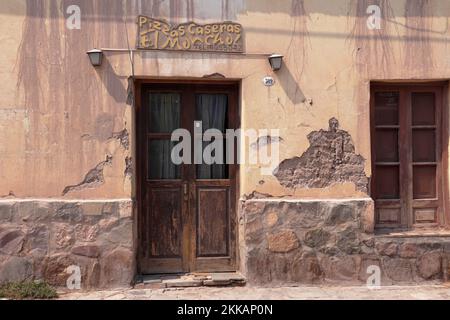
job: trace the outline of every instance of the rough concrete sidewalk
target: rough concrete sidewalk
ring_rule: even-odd
[[[212,288],[204,287],[177,289],[121,289],[109,291],[83,292],[61,294],[59,299],[68,300],[281,300],[354,300],[372,300],[376,299],[385,300],[405,300],[409,299],[418,300],[450,300],[450,284],[443,285],[421,286],[401,286],[383,287],[379,289],[369,289],[366,287],[290,287],[268,288],[236,287],[216,287]]]

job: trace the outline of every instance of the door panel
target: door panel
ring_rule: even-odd
[[[181,248],[182,219],[181,204],[182,197],[180,189],[158,188],[160,189],[152,188],[150,191],[150,198],[149,217],[152,222],[150,225],[150,257],[155,258],[181,258],[182,253]]]
[[[183,240],[185,237],[185,231],[183,226],[185,209],[183,199],[183,187],[181,182],[173,182],[169,184],[157,183],[147,185],[146,200],[143,205],[143,214],[141,220],[141,247],[139,252],[143,252],[140,257],[141,269],[150,274],[167,273],[175,273],[184,272],[185,268],[183,264],[185,258],[185,254],[183,248]]]
[[[171,157],[172,148],[179,142],[171,142],[171,133],[177,129],[184,129],[191,133],[191,146],[194,146],[194,129],[195,121],[202,121],[203,131],[216,128],[223,143],[226,129],[237,129],[237,85],[154,84],[142,87],[141,104],[138,111],[139,162],[143,175],[140,175],[140,251],[139,268],[141,273],[172,273],[202,271],[207,272],[236,270],[236,221],[236,165],[223,162],[211,165],[206,163],[199,164],[187,163],[180,165],[173,164]],[[200,142],[204,152],[216,140]],[[219,154],[217,150],[211,154],[216,158]]]
[[[198,188],[197,193],[198,202],[197,207],[197,257],[212,257],[229,256],[229,208],[229,190],[225,188],[223,189]]]
[[[195,212],[195,223],[194,238],[195,247],[192,252],[193,258],[193,269],[199,272],[223,272],[236,270],[236,219],[235,215],[236,197],[236,191],[230,180],[196,180],[194,188],[197,195],[196,200],[192,205]]]

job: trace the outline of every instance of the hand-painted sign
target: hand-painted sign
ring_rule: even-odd
[[[144,16],[138,16],[138,31],[139,33],[137,49],[158,50],[193,51],[242,53],[244,50],[243,46],[242,27],[239,23],[227,22],[215,23],[202,25],[192,22],[175,25],[171,25],[164,21],[158,20]]]

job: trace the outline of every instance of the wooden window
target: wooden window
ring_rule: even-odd
[[[443,109],[443,86],[435,85],[380,85],[372,85],[371,92],[371,117],[372,169],[371,194],[375,201],[376,225],[380,228],[396,228],[409,229],[419,227],[434,227],[446,224],[445,213],[444,189],[445,177],[444,170],[447,161],[445,149],[447,139],[443,134],[443,130],[446,125],[443,120],[445,113]]]

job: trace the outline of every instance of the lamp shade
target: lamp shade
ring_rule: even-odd
[[[101,66],[103,58],[103,51],[98,49],[94,49],[87,52],[87,53],[89,57],[91,64],[95,67]]]
[[[283,55],[278,54],[274,54],[269,57],[269,62],[271,66],[273,71],[277,71],[281,69],[282,65],[283,57]]]

